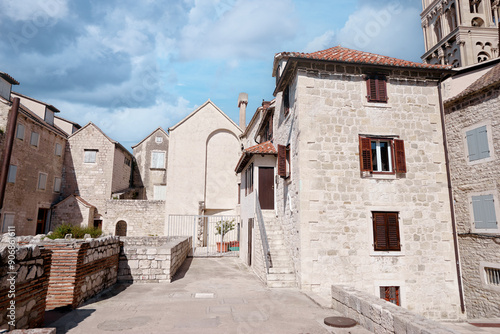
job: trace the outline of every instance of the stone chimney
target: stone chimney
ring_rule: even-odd
[[[240,93],[238,99],[238,108],[240,109],[239,118],[239,125],[242,130],[245,131],[246,127],[246,109],[248,102],[248,94],[246,93]]]

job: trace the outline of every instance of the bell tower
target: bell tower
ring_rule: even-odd
[[[462,67],[499,57],[499,38],[500,0],[422,0],[423,10],[421,14],[421,19],[425,45],[425,54],[421,57],[424,63],[450,65],[457,67]]]

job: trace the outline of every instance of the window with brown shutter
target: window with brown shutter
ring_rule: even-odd
[[[283,178],[287,178],[290,177],[290,145],[285,146],[283,145],[278,145],[278,175]]]
[[[399,226],[398,212],[372,212],[373,224],[374,246],[374,251],[401,251],[400,241]]]
[[[368,102],[381,102],[385,103],[388,101],[387,90],[387,81],[385,76],[381,75],[370,76],[366,81],[367,83],[367,98]]]
[[[389,137],[385,138],[380,136],[375,136],[371,137],[367,136],[359,136],[360,172],[369,172],[374,174],[379,173],[383,174],[406,173],[407,171],[405,159],[404,141],[399,139],[394,139]]]

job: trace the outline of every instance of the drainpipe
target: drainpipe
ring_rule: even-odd
[[[450,166],[449,162],[448,149],[446,135],[445,118],[443,100],[442,95],[441,84],[444,80],[444,74],[438,82],[438,91],[441,120],[442,129],[446,168],[449,198],[451,215],[452,227],[454,246],[456,266],[460,301],[460,305],[462,313],[465,313],[465,309],[463,291],[461,271],[456,227],[456,221],[454,211],[454,204],[452,188]]]
[[[1,164],[0,177],[0,211],[3,207],[3,205],[8,174],[11,159],[12,149],[14,141],[17,122],[18,111],[20,99],[16,97],[13,100],[11,111],[8,118],[8,125],[6,131],[7,139],[3,155],[4,158]]]

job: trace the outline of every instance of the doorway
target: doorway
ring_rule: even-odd
[[[44,234],[45,232],[46,225],[49,215],[49,209],[41,208],[39,208],[37,217],[36,234]]]
[[[274,167],[259,167],[259,189],[258,187],[259,202],[262,210],[274,210]]]

